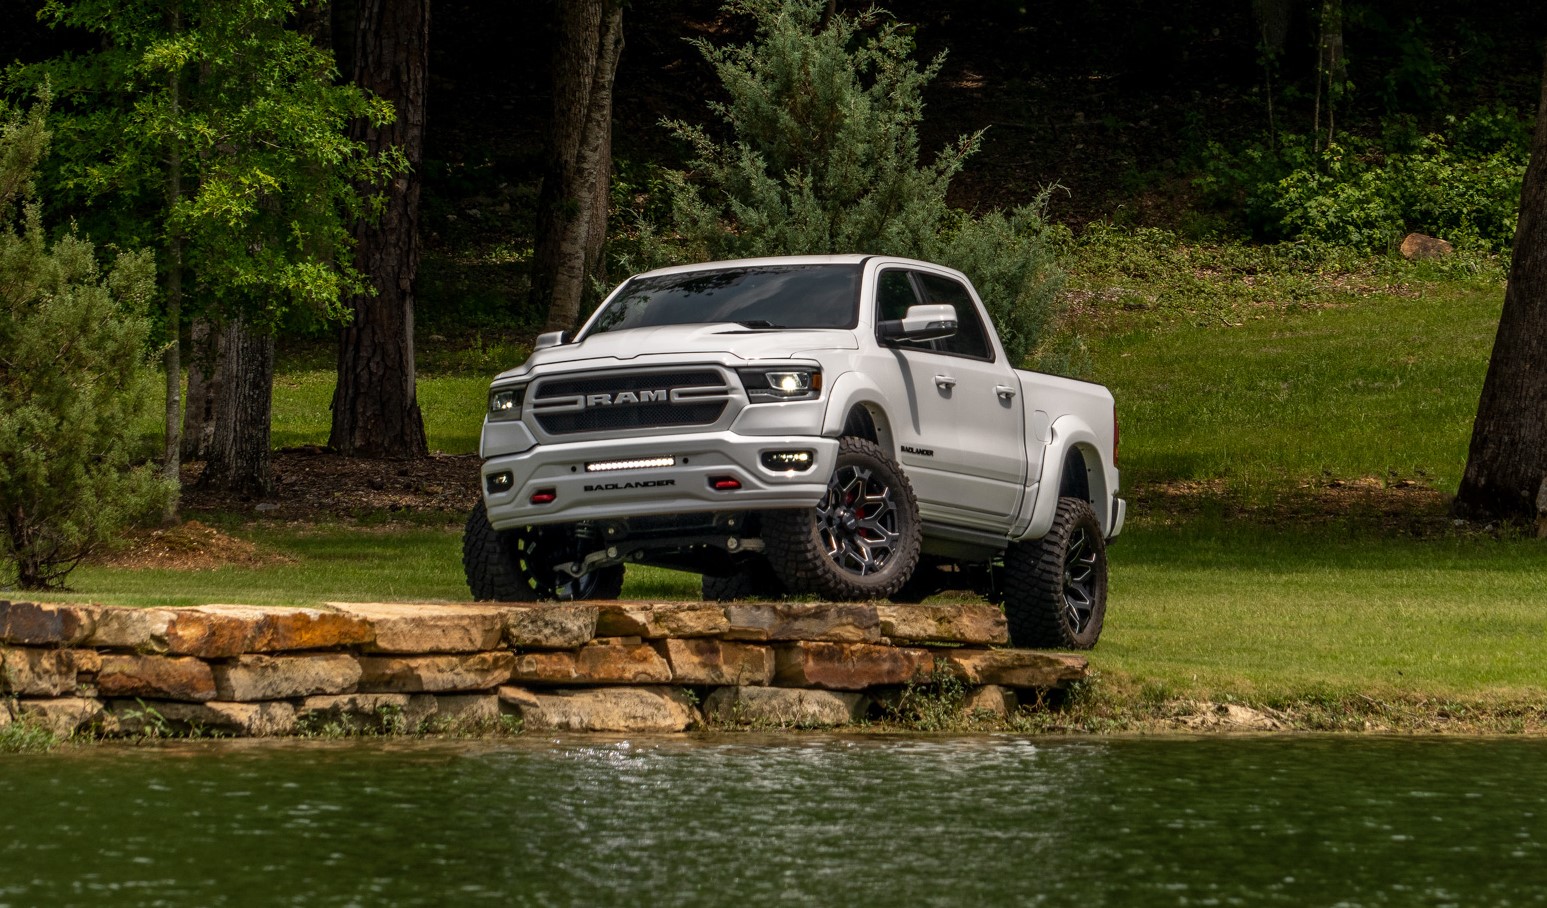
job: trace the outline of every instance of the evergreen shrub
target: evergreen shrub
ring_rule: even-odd
[[[99,268],[92,245],[70,231],[51,243],[45,237],[33,186],[33,172],[47,145],[43,102],[26,115],[0,107],[0,513],[5,531],[0,534],[0,584],[32,589],[60,586],[79,560],[136,518],[158,511],[172,491],[148,465],[133,465],[134,426],[152,400],[157,375],[148,360],[149,321],[145,313],[153,290],[154,264],[149,254],[123,253],[106,272]]]
[[[752,19],[757,34],[747,45],[716,46],[701,40],[697,45],[718,75],[730,99],[709,105],[722,124],[715,130],[675,120],[664,124],[692,149],[688,170],[668,173],[669,224],[642,229],[636,259],[621,262],[627,269],[693,259],[718,259],[791,254],[871,253],[914,257],[956,267],[972,278],[1001,331],[1009,357],[1017,364],[1038,348],[1056,317],[1061,274],[1046,235],[1044,192],[1038,202],[1009,212],[973,216],[952,210],[945,201],[950,182],[978,146],[982,133],[963,136],[926,165],[920,162],[918,127],[923,115],[922,91],[941,68],[941,56],[921,68],[913,61],[911,31],[877,8],[855,15],[828,13],[822,0],[730,0],[725,11]]]

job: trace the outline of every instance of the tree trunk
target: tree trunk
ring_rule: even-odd
[[[1346,61],[1344,57],[1342,0],[1323,0],[1319,20],[1319,33],[1317,53],[1317,84],[1314,116],[1313,145],[1318,152],[1332,144],[1335,132],[1335,106],[1342,99],[1347,81]],[[1325,89],[1326,131],[1324,144],[1321,140],[1323,85]]]
[[[1529,163],[1525,175],[1511,267],[1500,323],[1480,399],[1465,472],[1453,509],[1458,518],[1536,523],[1538,535],[1547,534],[1547,71],[1544,67],[1541,99]]]
[[[621,1],[617,0],[582,0],[560,4],[560,28],[554,56],[554,110],[549,136],[546,165],[539,200],[529,305],[547,310],[546,330],[567,330],[578,322],[582,300],[592,280],[600,274],[601,251],[605,238],[611,158],[612,90],[623,42]]]
[[[164,454],[162,467],[164,479],[181,489],[181,382],[180,339],[184,241],[180,233],[174,229],[168,238],[168,257],[166,319],[170,341],[163,355],[165,379],[165,407]],[[177,208],[182,194],[182,169],[181,148],[174,138],[168,148],[167,190],[169,211]],[[175,122],[180,116],[181,90],[181,72],[173,72],[169,87],[171,117]],[[177,522],[180,496],[173,494],[169,498],[162,516],[163,522],[169,525]],[[171,10],[171,32],[175,35],[181,32],[180,8],[174,3]]]
[[[220,392],[220,366],[225,334],[205,318],[195,318],[190,325],[190,345],[187,369],[187,390],[185,402],[181,452],[183,460],[207,460],[213,437],[215,410]]]
[[[393,102],[397,115],[395,122],[379,128],[357,123],[354,134],[375,152],[397,144],[408,158],[409,172],[396,176],[385,190],[385,207],[378,223],[360,222],[355,227],[356,265],[376,290],[375,295],[351,298],[352,320],[340,332],[337,382],[333,403],[329,445],[346,456],[409,458],[425,456],[429,450],[416,395],[414,352],[414,283],[420,256],[419,205],[428,51],[429,0],[362,0],[357,5],[351,57],[354,83]]]
[[[224,327],[224,352],[219,369],[219,395],[216,405],[213,437],[205,468],[199,483],[199,487],[264,498],[273,491],[270,463],[270,427],[275,345],[273,335],[265,330],[253,329],[241,319],[233,317]]]

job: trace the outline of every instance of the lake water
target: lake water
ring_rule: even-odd
[[[558,740],[530,737],[497,741],[205,742],[0,756],[0,905],[862,905],[1227,905],[1410,906],[1547,905],[1547,740],[1320,737],[1069,739],[1002,737],[931,739],[845,737]]]

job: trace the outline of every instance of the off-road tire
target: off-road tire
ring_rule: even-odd
[[[816,508],[769,511],[763,516],[762,533],[767,560],[789,592],[842,600],[886,598],[899,590],[909,578],[919,558],[921,528],[916,498],[905,473],[874,443],[860,438],[842,437],[827,494]]]
[[[1078,498],[1060,498],[1052,528],[1041,540],[1012,543],[1005,552],[1002,594],[1011,643],[1019,647],[1071,649],[1089,649],[1095,646],[1102,629],[1107,597],[1107,559],[1103,531],[1089,502]]]
[[[612,565],[591,571],[578,578],[557,575],[540,555],[544,545],[562,537],[564,529],[556,527],[526,527],[516,530],[496,531],[489,523],[484,503],[480,500],[469,514],[463,538],[463,564],[468,585],[474,600],[520,602],[567,599],[612,600],[620,596],[624,574],[623,565]]]
[[[704,575],[702,579],[702,600],[708,602],[717,602],[754,599],[782,599],[786,594],[785,586],[764,557],[750,561],[734,574],[723,576]]]

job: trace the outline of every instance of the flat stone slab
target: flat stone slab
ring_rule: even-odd
[[[566,685],[664,684],[673,681],[672,670],[667,661],[655,648],[646,643],[612,645],[588,645],[572,651],[530,652],[516,656],[510,680],[519,684]]]
[[[479,604],[341,603],[331,602],[325,604],[333,610],[365,620],[373,631],[373,640],[364,646],[368,651],[417,654],[438,653],[481,652],[499,648],[503,643],[508,608]]]
[[[1006,718],[1014,712],[1018,705],[1018,699],[1013,690],[997,685],[985,685],[970,690],[964,699],[961,710],[964,715],[970,718],[982,715],[987,715],[994,718]]]
[[[104,732],[111,735],[217,734],[241,737],[287,736],[296,732],[296,708],[288,702],[238,703],[217,701],[202,703],[191,703],[171,701],[110,700]]]
[[[925,649],[863,644],[830,643],[801,641],[779,646],[776,650],[775,684],[784,687],[804,687],[856,691],[873,687],[898,685],[927,680],[934,667],[934,656]]]
[[[77,687],[100,671],[101,657],[93,650],[46,649],[33,647],[0,647],[0,693],[40,697],[58,697],[75,694]]]
[[[140,698],[200,702],[216,699],[217,693],[213,672],[209,664],[197,658],[154,655],[132,655],[108,654],[103,656],[97,682],[99,693],[105,697]]]
[[[71,646],[83,643],[94,629],[96,608],[91,606],[19,602],[0,600],[0,643],[41,645]]]
[[[663,639],[654,645],[668,662],[672,682],[679,684],[697,686],[764,685],[772,683],[775,665],[774,652],[769,646],[708,638]]]
[[[499,724],[503,716],[499,696],[494,692],[483,694],[444,694],[434,695],[435,710],[426,723],[426,729],[438,732],[454,732],[486,730]]]
[[[723,606],[731,629],[724,634],[727,639],[754,641],[814,641],[875,643],[881,640],[880,622],[875,605],[860,603],[731,603]]]
[[[617,602],[600,604],[596,632],[597,636],[636,636],[646,639],[711,637],[724,635],[730,631],[731,625],[722,606],[712,603],[660,603]]]
[[[224,701],[245,702],[276,700],[326,694],[342,694],[355,691],[364,673],[356,656],[344,653],[280,655],[249,654],[212,666],[217,692],[217,699]]]
[[[598,606],[594,604],[565,603],[557,604],[518,604],[500,603],[506,610],[505,640],[507,645],[519,649],[566,649],[580,646],[597,636]]]
[[[344,732],[401,733],[417,731],[436,713],[436,698],[433,694],[383,693],[377,692],[311,696],[302,700],[295,713],[300,729],[311,732],[325,731],[331,727]]]
[[[212,630],[217,628],[235,637],[231,644],[236,650],[225,652],[196,651],[198,645],[189,639],[187,649],[178,647],[181,639],[169,639],[170,651],[206,656],[295,651],[361,645],[373,641],[373,630],[365,619],[335,611],[304,608],[257,607],[241,605],[208,605],[178,610],[186,618],[208,616]]]
[[[492,690],[510,680],[515,656],[507,650],[481,653],[414,656],[364,656],[359,659],[362,673],[359,689],[368,692],[428,692]]]
[[[670,687],[612,687],[541,691],[507,685],[499,691],[502,708],[520,717],[525,729],[547,731],[619,732],[681,732],[699,723],[700,713],[684,690]]]
[[[97,699],[80,697],[21,700],[15,706],[15,721],[35,723],[46,729],[56,737],[67,738],[77,733],[95,730],[104,723],[106,716],[103,703]]]
[[[249,653],[299,651],[361,645],[371,641],[374,631],[364,618],[330,610],[218,604],[184,608],[134,608],[101,606],[93,607],[93,625],[85,641],[90,646],[219,659]]]
[[[956,603],[933,605],[879,604],[875,606],[880,622],[881,634],[893,643],[953,643],[987,645],[1001,645],[1010,642],[1006,619],[999,607],[983,604]]]
[[[733,686],[716,689],[705,701],[704,712],[707,720],[739,725],[783,727],[831,727],[847,725],[861,720],[865,717],[870,701],[866,695],[860,693],[758,686]]]
[[[932,654],[939,658],[946,669],[962,680],[973,685],[997,685],[1013,688],[1058,688],[1083,679],[1088,673],[1088,661],[1085,657],[1072,654],[1021,649],[969,649],[935,649]]]
[[[132,650],[140,652],[166,654],[169,649],[168,637],[170,629],[180,614],[180,610],[165,608],[141,608],[98,606],[94,609],[94,628],[83,643],[93,647]]]

